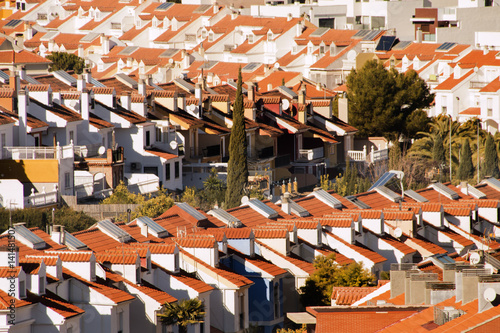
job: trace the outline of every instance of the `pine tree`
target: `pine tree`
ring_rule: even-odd
[[[488,134],[485,144],[485,154],[484,165],[482,169],[483,176],[488,176],[496,178],[500,177],[499,165],[499,161],[497,152],[494,140],[491,134]]]
[[[236,96],[233,108],[233,125],[231,129],[229,148],[229,155],[227,179],[226,204],[226,208],[231,208],[239,205],[248,179],[247,148],[243,102],[241,67],[239,68],[238,80]]]
[[[474,168],[472,160],[472,154],[470,146],[469,141],[467,138],[461,148],[460,162],[458,172],[458,178],[461,180],[467,180],[473,177],[474,173]]]
[[[444,163],[446,159],[445,154],[445,150],[443,144],[443,140],[442,138],[439,134],[434,141],[433,147],[432,150],[432,158],[435,162],[439,164]]]

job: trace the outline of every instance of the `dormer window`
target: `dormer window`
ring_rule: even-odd
[[[273,37],[273,33],[271,32],[270,31],[267,35],[267,39],[268,41],[272,41]]]
[[[203,29],[201,32],[201,38],[204,39],[207,37],[207,33],[206,30]]]
[[[325,52],[325,46],[323,45],[321,45],[319,49],[320,54],[324,54]]]
[[[26,297],[26,288],[25,281],[19,281],[19,298],[21,299]]]
[[[213,42],[214,38],[214,34],[213,32],[209,32],[208,36],[208,40],[209,42]]]
[[[254,36],[253,34],[249,34],[247,38],[248,38],[248,42],[251,43],[255,42],[254,41]]]
[[[39,294],[41,295],[45,294],[45,278],[44,276],[40,276],[39,279]]]

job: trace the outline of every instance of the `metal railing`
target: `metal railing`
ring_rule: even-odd
[[[3,147],[1,150],[1,158],[4,159],[24,160],[33,159],[39,159],[43,160],[48,159],[57,159],[74,158],[74,148],[72,144],[67,146],[45,147],[33,147],[29,146],[23,147]]]

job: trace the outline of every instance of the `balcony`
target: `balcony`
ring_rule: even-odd
[[[362,162],[370,164],[375,162],[387,160],[389,157],[389,148],[375,150],[373,145],[370,152],[371,153],[367,153],[365,145],[362,151],[350,150],[347,153],[350,160],[356,162]]]
[[[24,208],[33,207],[40,207],[57,204],[59,195],[59,194],[56,186],[53,191],[45,192],[45,188],[43,188],[42,192],[34,194],[34,190],[33,188],[30,196],[24,198]]]
[[[481,89],[485,87],[488,83],[489,82],[472,81],[470,81],[469,86],[470,89]]]
[[[324,148],[322,147],[316,147],[318,148],[306,149],[300,149],[299,152],[299,156],[298,160],[301,161],[310,161],[324,157]]]
[[[45,147],[3,147],[0,154],[1,159],[26,160],[39,160],[56,159],[69,158],[73,157],[74,151],[73,153],[74,148],[71,144],[67,146]]]

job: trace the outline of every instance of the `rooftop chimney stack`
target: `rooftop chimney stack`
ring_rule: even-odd
[[[249,100],[255,102],[256,87],[255,83],[251,82],[248,85],[248,96],[247,96]]]
[[[77,77],[77,90],[81,92],[84,90],[82,89],[86,87],[85,75],[78,74]]]
[[[102,54],[105,55],[109,53],[110,49],[110,47],[109,38],[103,34],[101,38]]]
[[[290,193],[289,192],[285,192],[283,195],[282,199],[281,208],[284,213],[290,215],[291,213],[290,197]]]
[[[19,146],[27,146],[27,121],[28,107],[29,93],[27,90],[21,89],[18,92],[18,105],[19,127]]]
[[[416,33],[416,42],[418,43],[422,43],[423,38],[423,34],[421,29],[422,28],[418,27]]]
[[[64,231],[64,226],[58,225],[53,225],[51,235],[51,239],[58,244],[63,245],[65,240],[64,239],[65,236]]]
[[[78,57],[83,58],[84,58],[84,48],[82,44],[79,44],[78,47]]]
[[[82,119],[88,121],[89,119],[89,115],[90,109],[89,111],[90,103],[90,95],[87,89],[85,88],[81,91],[80,98],[80,112]]]
[[[143,96],[146,96],[146,85],[144,79],[140,78],[138,82],[138,93]]]
[[[127,92],[125,92],[124,95],[121,96],[120,99],[122,106],[123,107],[129,111],[131,110],[131,92],[129,91]]]

